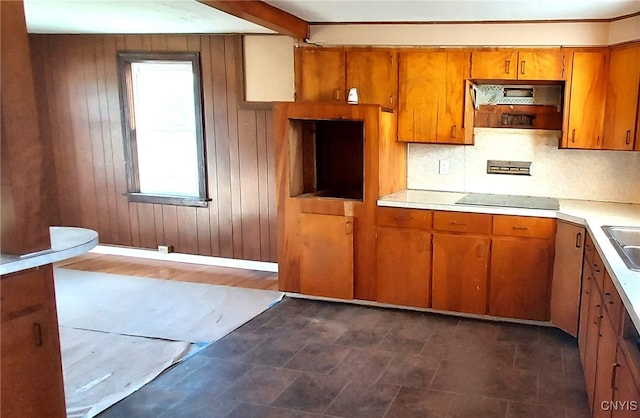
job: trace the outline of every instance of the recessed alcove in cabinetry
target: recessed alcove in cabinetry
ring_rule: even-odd
[[[302,196],[310,196],[348,199],[362,201],[364,187],[364,122],[351,120],[294,120],[289,121],[292,131],[289,142],[291,155],[291,197]]]

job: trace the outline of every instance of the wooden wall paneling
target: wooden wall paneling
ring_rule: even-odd
[[[109,100],[108,93],[110,87],[107,82],[107,71],[106,67],[110,64],[115,64],[108,57],[114,56],[115,52],[109,48],[108,39],[110,38],[105,37],[96,43],[96,62],[98,95],[99,99],[100,117],[102,133],[102,146],[105,170],[104,173],[105,189],[104,193],[107,204],[107,214],[109,226],[109,230],[102,234],[101,239],[104,242],[117,242],[118,240],[116,235],[118,230],[117,201],[117,193],[114,174],[113,144],[113,140],[111,123],[112,117],[109,113]]]
[[[235,41],[233,37],[224,36],[224,60],[227,78],[226,79],[227,107],[227,121],[229,129],[229,151],[231,190],[232,191],[231,200],[233,231],[232,237],[233,245],[233,258],[243,258],[243,236],[241,210],[241,197],[239,192],[241,189],[239,165],[238,121],[236,92],[237,82],[236,84],[237,69],[233,61],[236,56],[236,48],[240,47],[239,42]]]
[[[97,218],[98,234],[108,236],[110,230],[107,194],[106,169],[104,154],[104,140],[102,130],[103,120],[100,105],[101,97],[98,91],[98,77],[96,60],[97,56],[97,50],[101,44],[93,38],[84,37],[82,41],[83,68],[85,69],[85,92],[87,107],[87,124],[88,138],[91,150],[94,183],[93,189],[96,211],[93,216]]]
[[[38,100],[36,100],[40,136],[43,154],[48,157],[48,163],[43,164],[43,179],[45,182],[42,192],[42,197],[46,205],[43,209],[48,213],[48,218],[51,225],[60,225],[59,208],[57,204],[51,204],[57,200],[57,183],[52,156],[53,154],[51,120],[48,116],[49,102],[50,97],[47,93],[47,78],[51,76],[46,72],[45,54],[32,53],[32,64],[34,79],[34,87]],[[42,50],[43,38],[38,38],[35,43],[31,43],[31,49]]]
[[[95,186],[93,169],[91,144],[88,132],[88,114],[84,62],[82,52],[83,45],[82,38],[76,37],[69,37],[66,47],[66,70],[69,96],[70,112],[74,115],[71,119],[72,133],[72,139],[75,152],[75,163],[79,171],[77,197],[80,208],[80,221],[83,226],[98,231],[97,210],[97,203],[95,197]]]
[[[130,227],[131,241],[131,245],[135,247],[140,247],[140,239],[139,222],[137,206],[141,204],[138,203],[131,203],[128,205],[129,213]]]
[[[277,249],[278,245],[277,236],[277,213],[276,174],[275,176],[276,166],[275,145],[273,139],[273,111],[266,111],[266,125],[265,130],[267,145],[267,159],[268,165],[267,176],[269,217],[268,215],[269,229],[269,236],[270,242],[269,249],[268,260],[277,260]]]
[[[257,160],[258,166],[257,181],[259,205],[259,219],[258,219],[260,231],[260,259],[265,260],[269,259],[270,248],[269,214],[269,210],[268,161],[269,156],[267,150],[266,121],[266,111],[256,111],[256,128]]]
[[[163,220],[165,239],[165,245],[172,245],[176,251],[178,250],[179,240],[178,222],[176,206],[168,205],[163,205]]]
[[[163,205],[159,204],[154,204],[153,207],[154,222],[155,226],[156,241],[155,246],[160,245],[165,245],[164,223],[163,220]]]
[[[234,257],[232,206],[231,166],[229,148],[229,139],[228,112],[226,97],[226,70],[224,60],[220,59],[225,56],[225,46],[223,37],[209,37],[210,49],[211,74],[213,91],[212,111],[214,112],[215,163],[208,168],[217,171],[217,202],[218,214],[219,256],[226,257]],[[214,245],[212,241],[212,250],[216,256]]]
[[[210,208],[196,208],[197,237],[197,248],[198,246],[197,254],[201,255],[210,256],[212,255],[211,244],[211,237],[214,233],[210,224]]]
[[[123,195],[127,190],[126,172],[124,152],[124,142],[122,127],[120,108],[120,99],[118,89],[118,77],[116,61],[116,55],[117,51],[126,49],[126,42],[124,36],[118,36],[113,38],[110,37],[105,40],[105,56],[107,59],[107,65],[105,66],[106,80],[108,87],[108,113],[110,121],[110,128],[112,139],[112,153],[114,161],[113,171],[116,191],[115,196],[117,215],[117,241],[111,242],[114,244],[127,245],[131,245],[130,227],[130,223],[128,215],[128,202],[127,197]]]
[[[171,35],[167,37],[166,46],[167,50],[172,51],[187,51],[188,49],[187,35]]]
[[[257,140],[257,124],[255,111],[239,110],[238,115],[238,131],[239,151],[240,193],[242,228],[242,257],[247,259],[260,260],[260,215],[258,181],[259,183]]]
[[[138,229],[139,234],[140,246],[146,248],[156,248],[158,240],[157,241],[155,219],[154,205],[146,203],[139,203],[134,205],[137,209]]]
[[[47,90],[45,94],[50,97],[48,116],[51,120],[49,124],[53,153],[58,195],[58,205],[60,216],[60,223],[64,225],[74,225],[74,221],[79,219],[79,208],[77,204],[78,176],[76,165],[72,163],[75,159],[75,151],[72,140],[72,133],[70,123],[71,114],[70,112],[66,76],[66,60],[64,43],[55,37],[43,37],[42,49],[36,52],[45,56],[47,65]]]
[[[244,108],[238,95],[241,77],[240,60],[240,38],[236,36],[145,35],[90,36],[48,35],[32,35],[37,46],[34,52],[40,61],[42,104],[51,136],[56,184],[60,198],[59,206],[60,224],[87,227],[98,230],[101,242],[154,248],[159,244],[182,246],[180,236],[185,243],[183,221],[194,235],[187,240],[192,251],[203,254],[238,258],[247,257],[275,261],[277,241],[275,230],[275,158],[272,141],[273,129],[270,110]],[[208,174],[209,207],[190,211],[186,221],[181,218],[182,211],[166,205],[141,206],[127,201],[123,138],[121,122],[116,53],[121,50],[138,51],[168,49],[201,51],[206,154]],[[242,127],[243,121],[250,121],[249,125]]]
[[[168,49],[167,40],[168,36],[164,35],[152,35],[150,36],[151,40],[151,49],[154,51],[165,51]]]
[[[178,241],[176,251],[177,252],[192,254],[198,254],[197,226],[196,207],[180,206],[176,206],[176,210],[178,225]]]
[[[207,170],[207,178],[208,196],[211,200],[207,209],[209,229],[208,234],[209,238],[208,255],[220,256],[220,232],[218,214],[220,206],[218,189],[217,160],[217,125],[215,115],[215,105],[214,84],[212,66],[213,55],[211,51],[211,47],[210,37],[203,36],[201,37],[189,37],[190,45],[193,45],[193,39],[197,39],[201,56],[202,84],[203,110],[203,118],[205,141],[205,147]],[[204,225],[204,222],[199,222],[199,229],[201,230],[200,225]]]

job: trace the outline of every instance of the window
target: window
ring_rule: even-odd
[[[125,144],[125,153],[129,201],[194,206],[207,206],[207,198],[205,155],[203,134],[199,56],[197,53],[123,53],[118,53],[118,58]]]

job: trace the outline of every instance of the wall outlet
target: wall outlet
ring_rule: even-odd
[[[439,160],[439,164],[438,171],[439,174],[449,174],[449,160]]]
[[[166,254],[175,252],[174,251],[174,247],[171,245],[159,245],[158,248],[158,252]]]

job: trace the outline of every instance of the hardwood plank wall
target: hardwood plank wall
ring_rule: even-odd
[[[54,212],[58,225],[89,227],[99,232],[100,243],[156,249],[158,245],[173,245],[176,252],[276,262],[275,162],[270,108],[243,106],[242,79],[242,42],[240,36],[218,35],[32,35],[30,37],[39,108],[44,120],[40,125],[47,129],[55,171],[58,205]],[[212,200],[207,208],[181,207],[169,205],[129,203],[123,194],[126,190],[124,151],[116,59],[116,52],[125,51],[199,51],[201,56],[206,158],[209,196]]]

